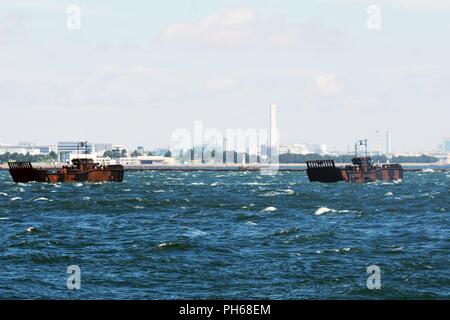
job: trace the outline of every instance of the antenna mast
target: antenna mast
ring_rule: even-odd
[[[356,143],[355,144],[355,157],[358,157],[358,150],[359,146],[364,146],[365,148],[365,155],[366,159],[368,156],[368,152],[367,141],[369,140],[365,139],[364,140],[360,140]]]

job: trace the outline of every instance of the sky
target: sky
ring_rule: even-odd
[[[164,147],[172,145],[172,132],[181,129],[193,130],[194,121],[201,121],[203,127],[217,129],[269,129],[269,104],[277,104],[281,144],[321,143],[344,151],[359,138],[368,138],[373,150],[377,129],[380,133],[380,148],[384,145],[386,129],[390,131],[392,149],[398,151],[433,150],[450,132],[450,2],[446,0],[320,0],[312,1],[278,0],[168,0],[162,1],[70,0],[0,0],[0,143],[75,141],[109,142],[129,146]],[[80,10],[75,14],[70,9],[73,4]]]

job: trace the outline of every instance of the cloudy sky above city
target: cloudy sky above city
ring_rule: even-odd
[[[269,128],[269,104],[277,103],[281,143],[322,143],[344,149],[358,138],[375,139],[375,132],[390,130],[392,137],[392,149],[398,151],[435,149],[444,136],[450,136],[450,2],[445,0],[380,0],[376,1],[346,0],[289,1],[285,0],[221,1],[209,0],[123,1],[101,0],[78,1],[48,0],[2,0],[0,4],[0,144],[27,141],[50,143],[62,140],[85,140],[116,143],[132,146],[163,147],[171,144],[171,133],[180,128],[193,129],[193,121],[200,120],[205,128]],[[80,29],[72,30],[67,24],[70,4],[81,8]],[[373,28],[374,8],[379,8],[380,28]]]

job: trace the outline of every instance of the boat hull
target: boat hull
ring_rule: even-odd
[[[364,173],[360,172],[356,172],[344,169],[341,169],[343,178],[343,180],[347,182],[362,183],[372,182],[379,181],[398,181],[403,179],[403,169],[395,168],[391,169],[388,168],[384,169],[375,169]]]
[[[317,182],[330,183],[342,181],[357,183],[365,183],[379,181],[395,181],[403,179],[403,168],[397,164],[386,164],[376,167],[374,166],[367,170],[362,170],[356,166],[348,166],[344,168],[336,167],[333,160],[324,160],[320,161],[307,161],[307,173],[308,177],[311,182]]]
[[[9,164],[11,176],[14,182],[19,183],[35,182],[54,183],[77,182],[123,182],[124,170],[122,166],[118,165],[113,165],[102,168],[94,169],[83,171],[62,171],[52,172],[48,170],[33,168],[30,162],[14,162]]]

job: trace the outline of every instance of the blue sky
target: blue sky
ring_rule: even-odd
[[[391,130],[393,150],[433,149],[449,133],[450,105],[450,40],[450,2],[442,0],[392,0],[366,1],[362,0],[276,1],[98,1],[37,1],[3,0],[0,4],[0,106],[1,113],[0,142],[32,141],[49,144],[58,140],[87,140],[120,143],[131,146],[142,145],[150,147],[169,145],[172,131],[181,128],[192,129],[193,121],[202,120],[204,128],[264,128],[268,127],[269,103],[277,103],[279,111],[280,139],[282,143],[324,143],[344,149],[357,138],[368,137],[374,143],[375,131]],[[81,30],[69,30],[66,25],[68,5],[78,5],[81,10]],[[366,25],[368,6],[376,4],[381,10],[381,30],[369,30]]]

